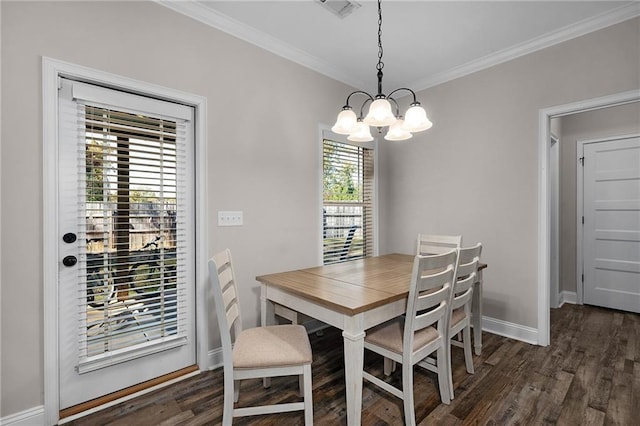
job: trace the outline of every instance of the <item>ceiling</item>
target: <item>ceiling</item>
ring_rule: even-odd
[[[386,0],[382,2],[383,21],[382,36],[384,51],[384,93],[402,86],[420,90],[617,23],[640,15],[640,3],[635,1],[418,1]],[[377,2],[368,0],[358,0],[359,7],[343,18],[328,10],[321,0],[268,1],[155,0],[163,5],[342,82],[371,93],[376,93],[377,33]],[[345,0],[324,0],[330,2]]]

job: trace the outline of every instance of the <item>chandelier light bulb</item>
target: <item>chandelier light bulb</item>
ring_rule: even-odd
[[[330,129],[335,133],[344,135],[348,135],[352,133],[357,130],[357,124],[358,124],[356,115],[351,108],[345,109],[339,113],[335,125]]]
[[[357,127],[355,131],[347,137],[347,140],[354,142],[368,142],[374,140],[370,132],[370,129],[368,125],[361,121],[357,122]]]
[[[403,127],[403,129],[409,132],[417,132],[426,130],[432,127],[432,122],[427,118],[426,111],[418,103],[417,105],[413,105],[406,111]]]
[[[393,113],[391,105],[387,99],[382,98],[380,99],[376,99],[371,105],[368,113],[363,122],[370,126],[381,127],[388,126],[396,122],[396,118]]]
[[[398,118],[396,122],[390,126],[388,132],[383,138],[390,141],[400,141],[410,139],[413,135],[409,132],[403,129],[403,125],[404,119]]]

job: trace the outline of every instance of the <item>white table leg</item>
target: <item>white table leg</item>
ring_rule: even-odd
[[[267,286],[263,283],[261,286],[261,325],[264,327],[269,325],[273,325],[276,323],[275,318],[275,310],[274,303],[267,298],[266,294],[267,290]],[[266,388],[270,387],[270,377],[263,377],[263,387]]]
[[[347,426],[359,426],[361,423],[362,396],[363,382],[362,375],[364,356],[364,341],[365,333],[361,330],[358,332],[344,330],[342,334],[344,342],[345,374],[347,417]]]
[[[474,289],[472,301],[472,321],[474,337],[473,341],[474,343],[475,355],[481,355],[482,343],[482,299],[483,277],[483,270],[477,270],[477,280],[474,284]]]
[[[268,325],[272,325],[276,324],[275,317],[275,310],[274,303],[268,299],[266,295],[267,287],[264,283],[261,286],[261,324],[263,327]]]

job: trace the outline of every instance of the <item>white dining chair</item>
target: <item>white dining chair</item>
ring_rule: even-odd
[[[209,259],[209,272],[221,338],[223,354],[224,384],[223,426],[232,425],[232,418],[236,417],[304,410],[305,426],[313,425],[312,382],[311,370],[312,354],[310,343],[305,328],[299,325],[281,325],[243,329],[240,313],[240,307],[237,295],[236,280],[230,252],[228,248]],[[295,375],[301,378],[300,383],[303,402],[287,403],[237,408],[233,408],[239,397],[240,380],[246,379],[275,377]]]
[[[366,331],[364,347],[398,363],[402,363],[402,389],[397,388],[373,375],[363,369],[363,378],[403,400],[405,420],[406,425],[415,425],[413,382],[413,369],[415,364],[437,373],[440,396],[443,404],[449,404],[451,392],[449,388],[450,381],[449,362],[447,362],[447,318],[451,291],[455,275],[455,270],[458,250],[455,249],[443,254],[428,256],[415,255],[405,317],[396,318]],[[429,362],[425,359],[434,353],[436,357]]]
[[[479,243],[475,246],[466,248],[460,248],[458,258],[458,264],[456,270],[456,278],[451,296],[450,308],[449,331],[448,336],[451,346],[462,347],[464,351],[465,364],[467,372],[474,375],[474,368],[472,355],[471,332],[471,307],[474,283],[477,281],[477,269],[483,244]],[[454,399],[454,391],[452,378],[451,374],[449,388],[451,391],[451,399]],[[449,352],[448,362],[451,362],[451,352]],[[449,371],[452,372],[452,367],[449,365]]]
[[[443,254],[453,249],[457,249],[461,246],[462,240],[462,235],[442,235],[419,233],[417,239],[417,246],[416,255],[426,255]],[[384,358],[384,374],[388,376],[392,374],[396,369],[396,365],[394,361],[388,358]]]

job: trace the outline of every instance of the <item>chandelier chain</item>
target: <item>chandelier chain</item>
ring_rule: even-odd
[[[378,61],[376,69],[380,71],[384,68],[384,64],[382,61],[383,52],[382,39],[382,19],[381,0],[378,0],[378,57]]]

